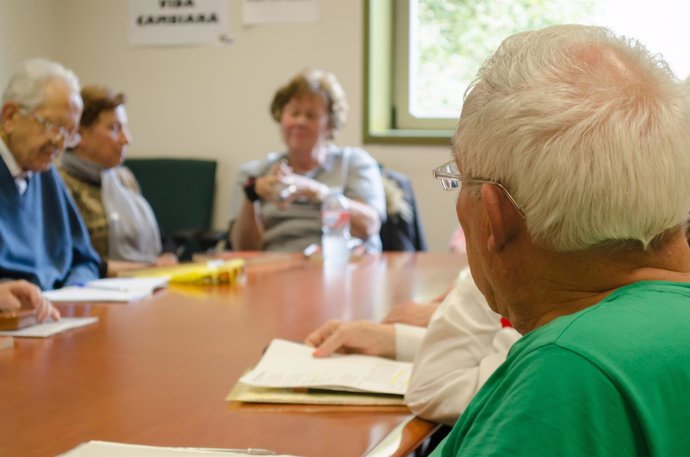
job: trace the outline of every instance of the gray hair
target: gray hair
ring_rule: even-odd
[[[495,179],[508,189],[524,211],[529,234],[535,242],[561,252],[582,250],[604,245],[635,244],[644,248],[686,221],[690,207],[690,87],[677,79],[660,56],[651,55],[639,42],[615,35],[605,28],[564,24],[507,38],[480,70],[477,78],[466,93],[466,100],[454,139],[454,148],[465,175]]]
[[[21,63],[11,78],[2,95],[2,104],[13,102],[31,111],[39,107],[44,101],[46,85],[55,80],[62,81],[70,90],[78,94],[80,90],[79,80],[75,74],[60,64],[43,58],[34,58]]]

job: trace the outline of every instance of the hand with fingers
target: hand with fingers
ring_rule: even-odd
[[[285,203],[291,196],[294,191],[294,186],[290,183],[293,174],[291,168],[286,161],[280,161],[273,165],[267,174],[256,178],[255,185],[255,191],[263,201],[271,201],[280,204]]]
[[[380,356],[390,358],[395,358],[395,334],[393,324],[379,324],[364,320],[349,322],[345,322],[338,320],[331,320],[326,323],[307,336],[304,343],[316,349],[312,354],[316,357],[326,357],[336,353],[355,353]]]
[[[12,280],[8,281],[0,282],[0,310],[35,309],[38,321],[41,322],[45,320],[49,317],[55,320],[60,319],[60,312],[53,306],[51,302],[44,298],[38,287],[24,280]]]
[[[302,199],[315,202],[321,202],[328,193],[329,191],[329,187],[322,183],[306,176],[295,174],[291,174],[285,178],[285,182],[290,186],[291,195],[289,196],[290,200]]]

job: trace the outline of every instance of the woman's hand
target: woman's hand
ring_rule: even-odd
[[[292,174],[283,178],[283,182],[290,186],[291,192],[289,199],[291,201],[302,198],[315,202],[321,202],[329,191],[329,187],[326,185],[320,182],[305,176],[294,174]]]
[[[277,203],[284,201],[286,196],[284,191],[288,185],[285,179],[293,173],[286,161],[280,161],[272,166],[267,174],[256,178],[255,183],[255,191],[263,201],[269,201]]]
[[[300,199],[306,199],[310,201],[320,202],[329,190],[328,186],[315,180],[305,176],[293,173],[292,169],[285,161],[281,161],[273,166],[266,175],[257,178],[255,182],[255,192],[265,201],[272,201],[280,206],[285,207],[295,200]]]

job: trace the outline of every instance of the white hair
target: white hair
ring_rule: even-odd
[[[509,190],[524,212],[529,233],[534,241],[557,251],[574,251],[635,240],[645,249],[656,239],[686,221],[690,207],[690,87],[677,79],[660,56],[652,56],[638,41],[616,36],[605,28],[575,25],[563,25],[515,35],[506,39],[479,71],[478,77],[468,90],[464,107],[454,139],[454,147],[465,175],[497,180]]]
[[[13,102],[31,111],[39,107],[44,101],[46,86],[51,82],[57,80],[62,82],[73,92],[79,94],[80,90],[79,80],[75,74],[60,64],[43,58],[34,58],[21,63],[11,78],[2,95],[2,104]]]

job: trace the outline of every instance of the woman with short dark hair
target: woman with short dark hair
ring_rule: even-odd
[[[105,87],[88,85],[81,90],[84,108],[79,127],[80,141],[75,147],[66,151],[61,164],[60,173],[78,208],[89,232],[93,246],[108,264],[109,274],[143,264],[168,265],[178,262],[173,253],[162,253],[162,244],[158,225],[152,209],[141,193],[137,182],[131,171],[122,165],[125,158],[126,147],[132,139],[128,129],[124,94],[116,93]],[[128,263],[135,262],[139,265],[132,265]]]

